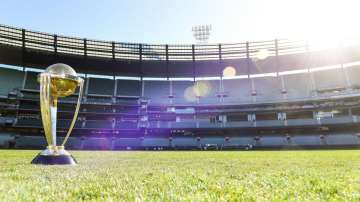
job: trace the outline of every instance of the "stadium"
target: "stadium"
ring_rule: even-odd
[[[359,124],[360,107],[358,102],[360,81],[360,47],[355,45],[329,49],[317,49],[302,41],[276,40],[233,44],[199,45],[156,45],[109,42],[67,37],[15,28],[2,25],[0,29],[1,45],[1,63],[7,65],[1,68],[2,120],[1,146],[5,148],[41,148],[45,143],[39,112],[39,85],[37,81],[37,74],[50,65],[58,62],[69,64],[85,77],[85,92],[79,117],[68,145],[70,149],[103,150],[154,150],[207,149],[224,150],[228,149],[315,148],[358,147],[360,143]],[[60,128],[68,128],[70,124],[70,116],[75,107],[76,97],[64,98],[60,110],[58,124]],[[236,75],[225,76],[224,69],[236,72]],[[258,59],[259,53],[263,55],[265,51],[266,58]]]
[[[360,40],[347,38],[340,41],[328,41],[278,38],[274,39],[217,43],[207,41],[211,26],[197,26],[192,29],[195,38],[200,43],[163,43],[123,42],[75,36],[6,24],[0,24],[0,201],[360,201],[360,195],[360,73]],[[49,104],[45,98],[65,86],[62,80],[50,80],[45,87],[46,76],[54,66],[73,68],[75,76],[79,76],[80,88]],[[56,145],[62,142],[61,148],[71,152],[64,155],[76,159],[72,165],[59,165],[55,163],[35,163],[35,159],[54,148],[54,157],[63,155]],[[50,115],[51,124],[44,121]],[[55,105],[55,118],[51,113]]]

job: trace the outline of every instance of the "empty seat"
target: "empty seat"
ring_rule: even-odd
[[[69,149],[82,149],[82,142],[81,138],[77,137],[69,137],[65,145],[66,148]],[[62,143],[63,139],[62,137],[59,142],[60,143]]]
[[[254,139],[253,137],[231,137],[227,142],[227,144],[232,145],[234,145],[245,146],[250,144],[251,145],[255,144]]]
[[[198,143],[196,138],[192,137],[177,137],[172,139],[172,146],[175,147],[198,147]]]
[[[17,139],[16,137],[15,148],[28,148],[26,149],[32,148],[36,149],[45,148],[47,144],[46,140],[44,136],[19,136]]]
[[[58,119],[57,122],[57,128],[61,128],[68,129],[70,126],[72,120],[68,119],[67,120],[65,119]],[[75,123],[74,129],[75,128],[82,128],[82,121],[78,120]]]
[[[262,136],[258,142],[257,146],[258,145],[265,146],[285,146],[287,143],[286,139],[284,137],[278,136]]]
[[[84,138],[82,143],[83,147],[82,149],[95,150],[107,150],[111,149],[111,143],[112,139],[110,138]]]
[[[115,126],[116,129],[136,129],[138,127],[138,123],[137,122],[123,121],[118,121]]]
[[[86,128],[97,128],[101,129],[99,128],[106,129],[112,129],[112,123],[111,121],[103,120],[89,120],[87,121],[86,122]]]
[[[212,144],[221,145],[225,143],[225,138],[223,137],[203,137],[201,138],[200,139],[200,143],[201,145]]]
[[[165,138],[144,138],[144,140],[142,142],[142,146],[147,147],[168,147],[170,144],[169,139],[164,137]]]
[[[302,146],[320,145],[320,139],[319,135],[298,135],[291,137],[290,142],[291,145]]]
[[[141,146],[141,140],[138,138],[117,138],[113,140],[113,148],[116,149],[123,149],[127,147],[136,148]]]
[[[350,134],[329,134],[331,135],[326,135],[325,138],[326,144],[331,145],[358,145],[359,143],[359,139],[356,135]]]
[[[19,126],[34,127],[40,127],[42,126],[41,119],[31,118],[19,118],[17,121],[16,125]]]
[[[9,146],[9,142],[12,141],[16,140],[15,139],[15,136],[11,134],[3,133],[1,133],[0,136],[0,148],[3,147],[7,147]]]

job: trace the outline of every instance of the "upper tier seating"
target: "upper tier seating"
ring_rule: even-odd
[[[194,82],[190,81],[172,81],[173,91],[174,96],[173,103],[175,104],[194,103],[197,101],[195,100],[193,95],[189,95],[191,99],[188,99],[189,97],[185,95],[188,91],[187,92],[187,88],[191,88],[194,84]]]
[[[107,95],[113,95],[114,93],[114,81],[113,79],[97,78],[89,78],[88,94],[92,94]]]
[[[150,103],[157,104],[169,104],[169,87],[170,89],[169,81],[144,81],[144,97],[148,98],[150,99]]]
[[[282,99],[281,88],[281,82],[279,78],[280,77],[265,77],[261,78],[253,78],[254,82],[254,87],[256,94],[256,101],[259,102],[269,101],[280,100]]]
[[[322,69],[315,65],[309,65],[310,62],[304,62],[304,66],[300,73],[288,72],[280,72],[278,75],[273,72],[272,76],[266,75],[261,77],[253,74],[248,78],[242,74],[246,78],[228,78],[224,77],[222,81],[214,79],[212,80],[204,80],[199,78],[196,82],[191,81],[191,77],[187,77],[188,80],[146,80],[142,81],[138,80],[123,80],[124,78],[115,80],[104,78],[96,78],[92,77],[84,80],[88,82],[87,95],[85,94],[86,101],[91,104],[104,103],[112,103],[127,104],[127,100],[132,100],[128,103],[136,105],[140,97],[149,98],[149,105],[167,105],[173,104],[178,105],[197,104],[204,105],[209,104],[213,105],[218,104],[239,104],[272,102],[288,100],[313,98],[325,95],[320,93],[351,93],[350,88],[356,89],[360,88],[359,76],[360,72],[360,66],[355,63],[344,64],[344,68],[340,68],[339,64],[330,69],[325,67]],[[12,69],[0,68],[0,86],[0,95],[7,95],[9,91],[15,88],[21,88],[24,84],[25,90],[20,91],[24,94],[24,98],[39,99],[39,84],[37,81],[38,72],[27,71],[26,73],[22,71]],[[284,55],[279,58],[279,65],[302,65],[302,61],[296,60],[292,54],[288,62]],[[260,61],[251,61],[252,68],[263,68],[268,63],[275,64],[274,57]],[[308,59],[310,56],[299,55],[304,60],[312,61],[323,64],[313,57],[321,53],[316,53]],[[75,95],[60,99],[60,101],[69,101],[76,102],[77,98],[77,93]],[[267,73],[272,71],[258,69],[250,72],[258,74],[263,72]],[[246,65],[246,60],[239,60],[242,65]],[[309,72],[303,68],[311,68]],[[113,98],[115,92],[116,94],[116,99]],[[23,82],[26,74],[25,84]],[[226,61],[220,66],[224,66]],[[197,88],[199,85],[204,87]],[[334,59],[334,62],[339,60]]]
[[[329,69],[325,71],[317,71],[313,72],[314,76],[315,86],[316,84],[316,89],[321,91],[322,90],[338,89],[342,89],[346,87],[346,82],[345,75],[343,71],[343,69]]]
[[[360,87],[360,65],[358,66],[347,67],[345,70],[345,72],[346,70],[349,78],[349,82],[352,87],[355,88],[359,89]]]
[[[204,104],[220,104],[220,100],[218,96],[220,92],[220,80],[206,80],[204,81],[197,81],[199,82],[203,82],[207,87],[207,92],[203,92],[205,93],[205,95],[201,97],[199,103]]]
[[[252,95],[251,97],[252,90],[251,83],[250,79],[231,79],[227,80],[228,79],[224,80],[223,81],[224,92],[228,95],[227,96],[224,100],[225,102],[238,103],[248,103],[252,101]]]
[[[30,72],[28,71],[27,73],[25,85],[25,89],[35,90],[39,90],[40,86],[37,80],[37,77],[39,73],[35,72]]]
[[[21,88],[23,80],[24,73],[21,71],[12,69],[0,68],[0,95],[8,95],[8,93],[12,90],[16,88]]]
[[[300,73],[302,74],[297,74],[283,75],[284,84],[286,92],[286,96],[289,100],[293,99],[308,98],[310,95],[312,87],[309,73]]]
[[[117,95],[120,96],[141,96],[141,82],[137,80],[123,80],[117,79]]]

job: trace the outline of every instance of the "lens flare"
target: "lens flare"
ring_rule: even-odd
[[[260,60],[262,60],[266,59],[269,55],[269,54],[268,50],[264,49],[262,49],[258,51],[256,55],[256,58]]]
[[[196,96],[194,91],[193,86],[190,86],[186,88],[184,92],[184,99],[189,102],[195,102],[196,100]]]
[[[232,77],[236,75],[236,69],[234,67],[230,66],[226,67],[223,71],[223,77]]]
[[[202,80],[200,81],[196,81],[196,82],[193,87],[194,91],[194,94],[198,97],[203,97],[208,96],[211,90],[211,85],[208,81]]]

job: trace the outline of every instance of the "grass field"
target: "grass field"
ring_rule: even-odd
[[[76,151],[72,152],[79,162],[78,166],[37,166],[29,164],[38,151],[0,150],[0,201],[124,201],[252,201],[360,201],[360,151],[353,150],[337,151],[266,151],[231,152],[133,152]]]

